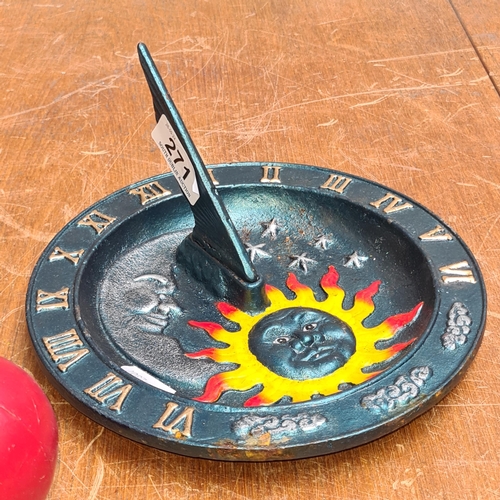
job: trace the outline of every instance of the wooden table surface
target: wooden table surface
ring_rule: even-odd
[[[0,80],[2,87],[0,114],[0,353],[33,373],[52,401],[59,420],[60,446],[58,467],[49,499],[97,500],[214,498],[221,499],[500,499],[500,344],[497,338],[500,324],[500,209],[500,4],[495,0],[338,0],[306,2],[295,0],[186,0],[182,2],[147,1],[47,0],[15,2],[0,1]],[[30,275],[41,252],[58,230],[86,207],[123,186],[165,171],[166,166],[149,136],[154,123],[149,93],[136,55],[136,43],[146,42],[206,163],[255,160],[303,163],[334,168],[380,182],[421,202],[461,234],[481,264],[489,295],[489,314],[483,345],[463,381],[448,397],[422,417],[389,436],[359,448],[315,459],[269,463],[221,463],[174,456],[128,441],[104,429],[74,410],[48,383],[32,348],[25,320],[24,300]]]

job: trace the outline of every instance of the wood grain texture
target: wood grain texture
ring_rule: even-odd
[[[481,62],[485,69],[485,78],[491,79],[497,90],[500,94],[500,4],[493,0],[482,0],[478,1],[462,0],[449,0],[452,7],[455,11],[457,17],[470,40],[471,44],[475,49],[477,58]]]
[[[498,131],[500,99],[455,12],[487,51],[482,52],[493,72],[498,62],[499,24],[495,25],[496,1],[481,0],[485,11],[478,14],[474,2],[454,0],[455,11],[447,0],[380,0],[371,3],[358,0],[303,2],[296,0],[213,1],[191,0],[180,2],[117,0],[113,2],[52,0],[38,2],[0,2],[0,80],[2,87],[0,114],[0,353],[32,372],[47,392],[60,419],[60,461],[49,500],[69,499],[104,500],[184,498],[253,499],[491,499],[500,497],[500,374],[500,346],[496,334],[500,325],[499,243],[500,137]],[[295,162],[331,167],[378,181],[423,203],[461,234],[481,264],[489,294],[489,317],[483,345],[463,382],[440,404],[415,422],[376,442],[349,451],[315,459],[267,464],[218,463],[178,457],[127,441],[91,422],[66,403],[46,381],[31,346],[24,317],[24,300],[29,277],[42,250],[61,227],[90,204],[128,184],[164,171],[164,164],[149,135],[154,123],[150,97],[134,50],[138,40],[147,43],[206,163],[254,160]],[[481,43],[480,33],[492,35]]]

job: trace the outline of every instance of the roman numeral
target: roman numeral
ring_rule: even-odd
[[[191,437],[194,408],[192,407],[188,407],[178,411],[179,405],[172,402],[168,402],[165,411],[157,422],[153,426],[153,428],[160,429],[173,435],[178,438],[182,437]]]
[[[49,261],[51,262],[66,259],[71,262],[76,266],[84,252],[84,248],[77,251],[71,251],[67,252],[63,250],[59,247],[55,247],[53,251],[49,257]]]
[[[211,180],[214,185],[219,185],[219,181],[215,178],[213,171],[215,169],[209,168],[207,170],[209,174]]]
[[[382,209],[384,213],[388,214],[412,208],[414,206],[407,202],[403,202],[402,198],[399,197],[388,192],[385,196],[378,200],[369,204],[373,206],[378,209],[383,205],[386,206]]]
[[[476,283],[473,273],[468,262],[466,261],[462,261],[439,268],[439,270],[442,274],[442,279],[444,283],[462,282],[471,283]]]
[[[56,364],[58,368],[61,372],[65,372],[72,365],[79,361],[89,353],[89,349],[85,348],[80,348],[84,345],[77,334],[76,330],[72,329],[56,335],[48,337],[43,337],[42,340],[51,358]]]
[[[141,204],[144,205],[149,202],[157,199],[163,197],[171,195],[171,191],[167,190],[156,181],[154,182],[148,183],[140,186],[129,191],[129,194],[135,195],[139,196]]]
[[[48,292],[41,290],[41,289],[37,291],[36,306],[36,311],[38,312],[50,310],[63,309],[68,309],[69,307],[68,299],[69,293],[69,288],[64,286],[61,290],[54,292]]]
[[[435,228],[419,236],[422,241],[448,241],[453,240],[452,235],[447,232],[442,226],[438,225]]]
[[[77,223],[80,226],[87,226],[91,227],[99,234],[109,226],[117,218],[111,217],[94,210]]]
[[[325,183],[320,186],[321,188],[326,189],[342,194],[346,188],[350,183],[352,179],[347,177],[335,174],[331,174]]]
[[[281,183],[280,177],[280,173],[281,167],[265,166],[263,166],[263,176],[260,181],[262,183]]]
[[[120,412],[123,404],[127,396],[132,389],[132,384],[123,384],[123,380],[114,374],[110,372],[101,380],[92,386],[84,390],[84,392],[97,401],[108,406],[113,401],[115,402],[109,406],[109,409],[115,411]]]

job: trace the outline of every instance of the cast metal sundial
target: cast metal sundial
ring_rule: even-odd
[[[307,457],[334,452],[368,442],[402,426],[442,399],[460,380],[480,344],[485,318],[485,288],[474,257],[454,232],[422,206],[387,187],[334,170],[286,163],[233,163],[205,167],[194,146],[145,46],[140,44],[138,53],[152,94],[157,122],[153,136],[173,172],[135,183],[98,202],[69,222],[47,247],[33,272],[27,298],[27,318],[34,346],[52,382],[71,403],[89,417],[120,434],[150,446],[190,456],[228,460],[271,460]]]

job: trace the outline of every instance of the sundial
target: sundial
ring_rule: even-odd
[[[485,287],[476,261],[461,239],[442,221],[412,199],[376,183],[335,170],[295,164],[257,162],[204,165],[145,45],[139,44],[139,57],[152,95],[157,124],[151,134],[172,171],[129,185],[91,206],[66,225],[46,248],[32,275],[27,298],[27,319],[34,346],[50,379],[66,399],[87,416],[125,437],[160,449],[190,456],[224,460],[275,460],[310,457],[335,452],[371,441],[404,425],[437,403],[459,382],[480,345],[486,313]]]

